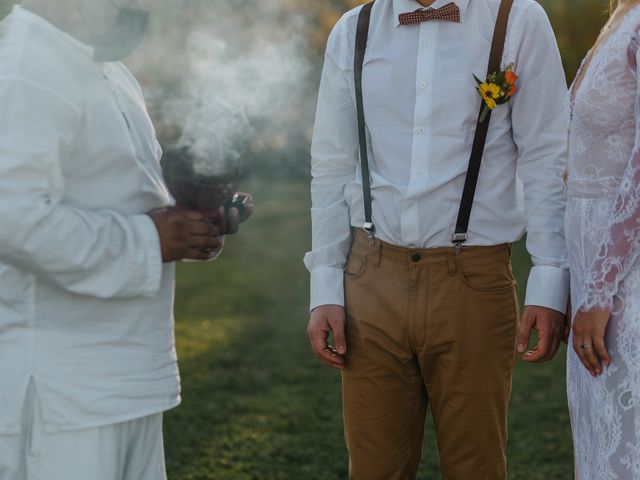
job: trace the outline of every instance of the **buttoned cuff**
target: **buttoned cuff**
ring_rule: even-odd
[[[310,311],[320,306],[327,305],[335,305],[344,306],[344,272],[342,269],[330,267],[316,267],[311,272],[311,294]]]
[[[144,214],[130,217],[131,222],[141,243],[146,256],[141,266],[140,282],[137,286],[141,295],[151,297],[155,296],[158,292],[161,284],[163,268],[163,264],[161,247],[159,235],[155,224],[149,215]]]
[[[565,314],[567,309],[569,294],[570,275],[568,269],[559,268],[550,266],[535,266],[531,270],[528,282],[525,306],[539,306],[549,308]]]

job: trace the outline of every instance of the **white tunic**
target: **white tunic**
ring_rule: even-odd
[[[407,247],[435,247],[450,246],[460,203],[480,105],[473,74],[484,80],[500,0],[455,0],[461,11],[462,23],[432,21],[410,26],[399,25],[398,15],[422,7],[416,0],[378,0],[373,8],[363,79],[364,107],[368,130],[372,176],[373,216],[381,240]],[[568,293],[568,271],[562,221],[565,205],[562,176],[566,159],[566,119],[564,113],[566,83],[555,38],[544,10],[532,0],[516,0],[512,10],[502,66],[513,62],[520,79],[520,90],[509,105],[501,106],[494,111],[469,230],[469,245],[491,245],[516,241],[528,231],[528,248],[534,263],[527,294],[527,304],[544,306],[565,312]],[[364,220],[353,75],[354,46],[359,8],[346,14],[332,32],[327,49],[312,148],[313,186],[313,249],[305,259],[311,274],[311,306],[343,303],[343,271],[351,239],[350,226],[362,227]],[[452,0],[437,0],[432,7],[440,7]]]
[[[174,343],[172,308],[173,302],[174,264],[162,265],[158,234],[146,211],[171,204],[171,198],[163,182],[158,162],[161,152],[138,84],[121,63],[99,64],[92,60],[92,50],[25,9],[16,6],[0,28],[0,434],[19,432],[22,405],[29,380],[34,381],[46,429],[53,431],[93,427],[138,418],[169,409],[179,403],[179,380]]]

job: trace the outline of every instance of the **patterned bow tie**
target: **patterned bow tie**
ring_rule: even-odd
[[[461,15],[459,7],[454,3],[452,2],[438,9],[419,9],[413,12],[405,13],[399,15],[399,20],[401,25],[406,25],[419,24],[426,21],[438,20],[443,21],[447,21],[459,23],[461,22]]]

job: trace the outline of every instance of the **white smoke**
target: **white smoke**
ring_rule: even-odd
[[[254,1],[225,0],[202,2],[178,2],[174,14],[183,16],[182,21],[176,21],[173,28],[187,31],[183,41],[170,44],[163,36],[171,37],[166,30],[156,33],[144,50],[161,56],[155,64],[164,64],[154,75],[176,76],[174,69],[178,69],[179,88],[155,90],[149,97],[153,108],[162,117],[162,121],[180,131],[176,147],[189,147],[196,158],[195,171],[200,174],[215,175],[223,173],[230,163],[239,160],[248,151],[261,151],[265,144],[272,144],[279,128],[287,129],[292,122],[291,111],[296,108],[308,88],[309,61],[305,57],[305,40],[296,27],[296,19],[287,18],[287,12],[280,0]]]
[[[293,44],[265,44],[237,57],[226,41],[200,32],[192,34],[189,39],[188,48],[191,69],[186,80],[187,95],[175,105],[168,105],[167,118],[174,116],[176,122],[183,122],[184,127],[179,146],[189,146],[198,160],[194,166],[197,173],[206,174],[219,173],[219,169],[229,161],[239,158],[248,139],[253,138],[254,142],[262,140],[259,125],[269,124],[288,103],[295,100],[297,90],[301,88],[301,75],[307,70],[298,57],[297,46]]]

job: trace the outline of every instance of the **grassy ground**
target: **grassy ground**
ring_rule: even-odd
[[[229,241],[222,259],[211,264],[185,264],[180,266],[177,290],[177,335],[183,382],[183,405],[166,416],[167,460],[170,480],[322,480],[345,479],[347,475],[347,458],[342,435],[339,375],[317,364],[309,350],[305,333],[307,318],[307,276],[300,259],[309,245],[308,200],[307,187],[302,183],[277,182],[266,188],[256,188],[259,208],[255,217],[239,236]],[[510,421],[510,478],[518,480],[569,479],[572,475],[571,447],[564,389],[564,350],[553,363],[543,366],[520,366],[516,375]],[[428,425],[421,480],[439,478],[432,431]],[[519,249],[516,261],[521,278],[526,275],[527,259]]]

